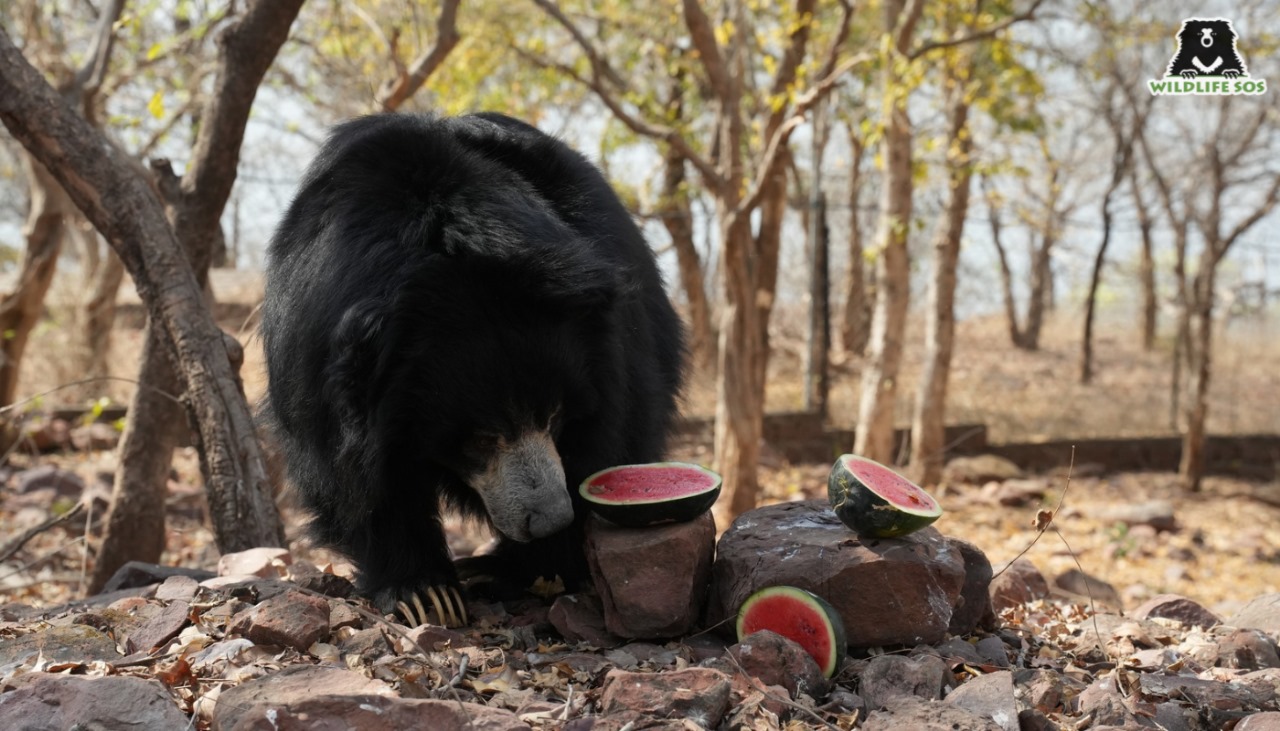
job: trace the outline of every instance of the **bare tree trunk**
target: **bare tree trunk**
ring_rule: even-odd
[[[718,348],[707,295],[704,268],[694,242],[692,214],[686,182],[686,160],[674,147],[667,145],[664,155],[664,173],[660,217],[671,238],[676,254],[680,279],[689,309],[691,348],[695,363],[702,369],[715,368]],[[677,120],[682,115],[683,109],[679,77],[672,85],[672,100],[670,105]]]
[[[1211,247],[1206,247],[1195,281],[1192,323],[1193,337],[1187,344],[1191,383],[1188,403],[1185,408],[1185,425],[1179,474],[1185,490],[1199,493],[1206,464],[1205,451],[1208,398],[1211,370],[1213,299],[1215,293],[1216,263]]]
[[[175,234],[182,245],[198,286],[209,305],[208,272],[218,241],[224,241],[219,221],[234,182],[244,128],[259,85],[285,38],[303,0],[282,3],[259,2],[244,9],[244,14],[219,37],[218,71],[213,94],[200,113],[200,123],[191,162],[183,178],[176,177],[167,159],[153,162],[153,172]],[[90,589],[100,589],[120,565],[129,560],[155,561],[160,556],[135,552],[163,546],[163,498],[174,447],[189,427],[182,407],[161,390],[138,388],[129,407],[137,423],[122,436],[113,490],[113,501]],[[147,340],[138,378],[141,384],[177,384],[181,380],[165,348],[163,331],[148,317]],[[159,519],[144,518],[138,511],[159,509]],[[140,535],[139,524],[160,535]]]
[[[1174,266],[1176,327],[1171,366],[1169,423],[1170,429],[1179,429],[1181,410],[1181,396],[1183,388],[1183,377],[1182,366],[1188,359],[1191,335],[1191,317],[1190,302],[1191,298],[1188,288],[1186,265],[1188,223],[1186,219],[1173,222],[1175,238],[1175,262]]]
[[[988,210],[991,240],[996,250],[1000,271],[1005,316],[1011,344],[1019,348],[1023,348],[1023,333],[1019,321],[1012,283],[1012,273],[1005,247],[1002,240],[1003,230],[1001,216],[1001,205],[998,192],[991,186],[990,179],[985,173],[980,179],[980,185],[983,191]]]
[[[848,259],[845,272],[845,299],[841,331],[841,342],[845,353],[853,355],[863,355],[867,344],[869,333],[868,322],[867,291],[865,279],[864,252],[861,228],[860,203],[863,180],[861,167],[865,149],[862,139],[854,123],[848,123],[848,134],[852,157],[850,165],[849,194],[849,228]]]
[[[1051,219],[1043,233],[1039,247],[1033,246],[1028,304],[1025,327],[1020,336],[1018,347],[1028,351],[1038,351],[1039,340],[1043,326],[1044,315],[1048,307],[1052,286],[1052,251],[1055,245],[1058,232],[1056,219]]]
[[[112,334],[117,308],[118,293],[124,277],[124,265],[114,251],[108,248],[105,260],[100,265],[93,278],[89,297],[84,305],[81,326],[82,347],[82,369],[86,376],[94,379],[109,375],[109,360]]]
[[[880,216],[877,235],[876,300],[870,337],[868,363],[863,373],[859,414],[855,436],[854,453],[887,464],[893,463],[894,415],[910,287],[907,239],[912,213],[911,124],[904,99],[892,104],[883,142],[886,162]]]
[[[1086,296],[1083,335],[1079,377],[1082,384],[1090,384],[1093,373],[1093,336],[1097,295],[1106,254],[1110,242],[1112,225],[1111,202],[1114,191],[1117,187],[1113,175],[1113,183],[1108,189],[1102,202],[1102,219],[1103,235],[1094,259],[1089,286]]]
[[[911,445],[911,472],[923,484],[936,484],[941,480],[945,454],[945,415],[955,328],[954,297],[956,286],[958,258],[968,212],[972,171],[970,160],[973,144],[967,125],[969,105],[958,82],[950,90],[948,167],[949,179],[948,201],[945,221],[938,229],[934,242],[933,275],[930,284],[925,341],[925,360],[913,417]]]
[[[1153,221],[1139,185],[1135,165],[1130,169],[1130,183],[1138,217],[1141,243],[1139,269],[1140,299],[1140,329],[1142,346],[1145,352],[1153,351],[1157,327],[1158,305],[1156,287],[1153,239],[1152,235]]]
[[[810,278],[810,315],[804,386],[804,404],[807,411],[819,413],[824,421],[828,414],[830,341],[831,337],[828,232],[825,195],[821,183],[823,155],[827,140],[825,120],[826,112],[825,106],[820,106],[813,112],[812,155],[813,180],[808,208],[810,217],[806,227],[812,251]]]
[[[105,137],[62,101],[0,28],[0,123],[43,164],[121,257],[149,311],[160,318],[186,378],[185,400],[200,428],[196,436],[201,455],[216,541],[220,550],[231,551],[262,545],[280,545],[284,534],[272,497],[253,421],[232,369],[227,344],[206,309],[189,265],[152,189]],[[271,12],[296,12],[301,0],[278,0],[271,4]]]
[[[0,372],[0,405],[12,404],[16,397],[21,361],[31,333],[43,314],[44,301],[56,270],[58,256],[74,207],[65,193],[45,167],[29,155],[22,155],[30,192],[30,206],[24,232],[26,247],[17,285],[13,291],[0,299]]]

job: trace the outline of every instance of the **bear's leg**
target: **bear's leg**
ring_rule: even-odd
[[[430,610],[434,610],[437,623],[450,627],[466,625],[468,618],[433,496],[425,495],[418,499],[403,500],[381,505],[372,511],[353,540],[340,548],[352,558],[359,570],[357,588],[383,612],[399,612],[411,626],[430,623]]]

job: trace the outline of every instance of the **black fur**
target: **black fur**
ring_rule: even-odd
[[[612,465],[660,460],[681,382],[684,338],[651,253],[636,226],[598,170],[566,145],[519,121],[494,113],[455,118],[391,115],[364,117],[338,127],[312,165],[270,245],[262,328],[269,374],[268,417],[286,455],[289,477],[314,515],[313,532],[318,541],[350,556],[359,568],[359,588],[385,608],[417,588],[458,582],[440,524],[441,503],[483,520],[485,507],[460,476],[488,459],[494,434],[511,435],[527,424],[552,424],[576,516],[572,529],[531,543],[501,542],[498,563],[520,580],[558,574],[571,583],[585,576],[577,485],[592,472]]]
[[[1236,35],[1230,21],[1225,19],[1201,19],[1193,18],[1185,20],[1178,34],[1178,48],[1167,69],[1166,76],[1182,76],[1186,78],[1193,78],[1199,75],[1233,78],[1248,75],[1244,62],[1236,49]]]

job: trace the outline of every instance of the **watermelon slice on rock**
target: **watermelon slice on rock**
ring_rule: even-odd
[[[846,635],[840,616],[830,604],[811,592],[793,586],[771,586],[753,593],[740,607],[737,622],[737,635],[740,642],[750,634],[763,630],[770,630],[797,643],[817,662],[825,677],[830,678],[838,670],[846,652]]]
[[[906,535],[932,524],[941,516],[942,510],[937,501],[921,488],[892,470],[872,460],[846,454],[837,459],[829,475],[828,494],[833,509],[842,522],[863,536],[878,538],[888,538]]]
[[[674,462],[662,462],[614,467],[593,474],[580,484],[579,492],[594,512],[615,524],[626,527],[643,527],[665,523],[690,521],[698,517],[712,506],[720,493],[721,477],[716,473],[693,464]]]

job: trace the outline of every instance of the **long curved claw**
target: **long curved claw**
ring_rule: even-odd
[[[433,616],[440,626],[451,628],[468,625],[469,619],[464,600],[456,587],[445,585],[424,587],[420,592],[409,592],[409,603],[402,600],[396,602],[397,610],[411,627],[415,627],[432,623]],[[430,604],[430,610],[422,599],[424,595]]]

